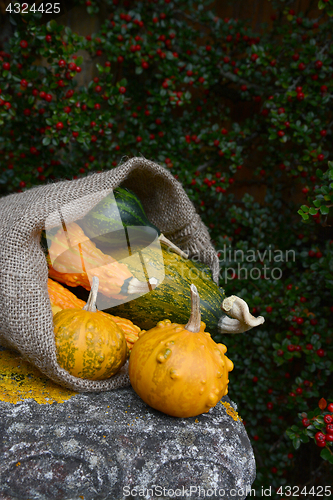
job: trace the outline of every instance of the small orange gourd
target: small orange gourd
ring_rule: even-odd
[[[57,350],[57,359],[60,366],[76,377],[94,380],[100,380],[108,378],[117,373],[125,362],[128,356],[128,350],[125,337],[120,327],[112,320],[111,316],[97,310],[95,305],[98,288],[98,278],[94,276],[91,291],[86,305],[81,309],[64,309],[56,313],[53,318],[54,324],[55,341]]]
[[[205,323],[201,322],[200,307],[200,299],[195,286],[191,284],[191,314],[189,322],[184,326],[165,320],[158,323],[156,327],[140,335],[132,350],[129,363],[129,375],[132,387],[135,391],[149,406],[169,415],[183,418],[196,416],[209,411],[228,391],[228,372],[233,369],[233,363],[224,355],[227,350],[225,345],[215,343],[208,332],[205,332]]]
[[[61,285],[61,284],[48,278],[48,292],[51,304],[53,315],[64,309],[81,309],[85,306],[85,302],[77,297],[72,292]],[[117,316],[110,315],[101,311],[97,311],[101,314],[111,318],[121,329],[124,333],[128,348],[130,351],[132,348],[134,343],[137,341],[139,332],[142,330],[130,320]]]
[[[52,240],[47,259],[49,270],[49,276],[57,281],[72,287],[81,286],[90,291],[90,281],[87,273],[87,269],[94,269],[94,274],[99,278],[100,286],[100,292],[107,297],[114,298],[120,301],[126,297],[120,291],[126,280],[133,277],[126,264],[119,262],[108,255],[103,254],[96,246],[97,245],[86,237],[79,225],[73,222],[67,225],[65,231],[61,228],[55,235]],[[56,260],[52,266],[51,261],[51,254],[54,258],[57,256]]]

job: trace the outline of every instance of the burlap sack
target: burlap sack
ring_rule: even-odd
[[[59,182],[31,189],[24,192],[0,198],[0,345],[13,348],[55,382],[76,391],[104,391],[129,385],[127,365],[116,375],[107,380],[97,381],[76,378],[60,367],[57,362],[53,329],[52,312],[47,287],[48,269],[45,255],[40,244],[40,237],[46,221],[61,206],[73,207],[66,213],[67,221],[74,221],[84,215],[99,202],[101,198],[120,185],[129,188],[139,197],[150,221],[160,229],[163,234],[190,255],[198,255],[201,261],[212,268],[213,277],[217,282],[219,267],[218,258],[210,242],[209,234],[181,185],[168,171],[151,161],[137,157],[128,160],[110,171],[90,175],[81,179]],[[54,225],[60,222],[55,220]]]

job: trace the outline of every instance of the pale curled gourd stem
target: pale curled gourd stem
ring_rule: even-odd
[[[91,312],[95,312],[97,311],[96,304],[98,290],[99,284],[99,280],[97,276],[93,276],[92,284],[91,288],[87,302],[83,308],[81,309]]]
[[[200,297],[197,291],[197,289],[195,285],[191,284],[191,314],[188,322],[185,326],[185,329],[189,331],[194,333],[198,333],[200,330],[201,321],[200,304]]]
[[[263,317],[259,316],[256,318],[250,314],[248,304],[242,299],[234,295],[224,299],[221,307],[222,311],[228,314],[231,318],[227,316],[222,316],[218,324],[219,333],[241,333],[261,324],[265,321]]]
[[[188,258],[188,254],[187,254],[184,252],[178,247],[168,239],[161,233],[159,237],[159,241],[162,243],[163,243],[169,248],[182,257],[186,259]]]

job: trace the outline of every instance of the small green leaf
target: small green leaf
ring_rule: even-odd
[[[301,442],[299,437],[295,437],[292,441],[294,448],[297,449],[301,446],[300,445]]]
[[[320,210],[321,214],[326,215],[329,213],[329,208],[327,206],[323,205],[324,206],[321,206]]]
[[[330,449],[324,448],[321,452],[320,456],[325,460],[326,460],[333,464],[333,454],[328,450]]]
[[[42,142],[43,145],[46,146],[50,144],[51,142],[51,141],[50,137],[44,137],[44,138]]]

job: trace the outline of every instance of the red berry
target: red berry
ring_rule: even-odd
[[[96,142],[97,141],[97,137],[94,135],[92,135],[91,138],[91,142]]]
[[[285,134],[285,132],[281,130],[280,131],[279,130],[277,134],[279,137],[283,137]]]
[[[309,419],[305,418],[303,418],[302,421],[302,423],[304,427],[308,427],[310,424],[310,423]]]
[[[333,434],[326,434],[326,441],[329,442],[333,442]]]
[[[241,85],[241,89],[242,91],[246,91],[247,90],[247,86],[245,85]]]
[[[47,102],[51,102],[52,100],[52,95],[51,94],[47,94],[45,95],[45,99]]]
[[[64,126],[62,122],[58,122],[56,125],[56,129],[58,130],[62,130]]]
[[[21,48],[27,48],[28,46],[28,42],[26,40],[22,40],[21,42],[20,40],[20,44]]]
[[[142,137],[141,136],[137,136],[136,138],[136,142],[141,142],[142,141]]]
[[[303,318],[297,317],[296,321],[298,325],[299,323],[299,325],[303,324],[304,320]]]
[[[316,69],[321,69],[323,65],[322,61],[318,60],[315,62],[315,65]]]
[[[316,351],[316,352],[319,357],[324,357],[325,355],[325,351],[321,348]]]
[[[300,393],[301,395],[303,391],[302,388],[297,388],[296,391],[296,393],[300,395]]]
[[[287,287],[288,290],[291,290],[293,285],[292,284],[288,284]]]
[[[73,131],[72,134],[72,136],[76,138],[77,136],[78,138],[79,132]]]
[[[320,89],[322,93],[323,93],[327,92],[328,88],[326,87],[328,86],[322,85]]]
[[[333,417],[330,415],[328,414],[324,416],[324,422],[327,424],[331,424],[333,420]],[[333,431],[333,425],[332,427],[332,433]]]
[[[66,106],[63,108],[65,113],[70,113],[71,112],[71,108],[68,106]]]
[[[66,61],[62,59],[58,61],[59,68],[60,67],[62,68],[66,66]]]
[[[325,137],[327,134],[327,130],[324,130],[324,129],[320,131],[320,135],[323,137]]]
[[[327,405],[327,410],[333,413],[333,403],[329,403],[328,407]]]
[[[266,309],[267,312],[270,313],[272,312],[273,308],[271,306],[267,306]]]
[[[308,350],[312,350],[313,349],[313,345],[309,343],[309,344],[306,345],[306,349]]]
[[[322,252],[318,251],[318,253],[317,251],[315,255],[317,259],[322,258],[323,255]],[[312,320],[309,322],[315,321],[317,320]],[[312,322],[311,324],[313,324]],[[314,324],[316,324],[315,322]]]
[[[3,70],[9,70],[10,68],[10,63],[6,62],[4,62],[2,66]]]
[[[329,434],[333,434],[333,424],[331,423],[330,423],[326,425],[326,432]],[[329,416],[331,415],[326,415]]]
[[[268,402],[266,406],[268,410],[272,410],[274,405],[273,404],[272,402]]]
[[[304,93],[300,92],[299,92],[296,97],[298,97],[296,98],[300,101],[304,99]]]
[[[321,433],[323,432],[318,431],[315,435],[314,438],[315,436],[316,441],[325,441],[325,434]]]
[[[19,186],[21,188],[25,187],[26,185],[27,184],[23,181],[20,181]]]
[[[289,352],[293,352],[295,350],[295,346],[292,344],[291,344],[287,346],[287,348]]]
[[[119,92],[122,94],[124,94],[126,92],[126,88],[122,86],[119,88]]]
[[[52,36],[50,35],[46,35],[45,37],[45,41],[49,43],[52,42]]]
[[[75,71],[76,69],[76,64],[74,62],[70,62],[68,65],[68,69],[71,71]]]
[[[283,356],[284,353],[283,350],[279,349],[277,352],[277,354],[279,357]]]
[[[74,90],[71,89],[67,91],[66,94],[66,98],[71,98],[74,94]],[[84,106],[83,104],[82,108],[83,110],[83,106]]]
[[[316,445],[319,447],[325,447],[326,443],[325,445],[326,441],[324,440],[318,440],[317,442],[316,440]]]
[[[258,377],[256,376],[254,376],[252,380],[254,383],[258,382]]]

